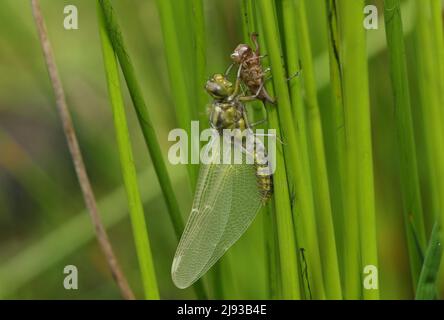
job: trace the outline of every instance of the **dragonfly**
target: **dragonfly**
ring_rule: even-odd
[[[215,137],[214,141],[219,147],[222,141],[226,143],[232,150],[237,151],[252,158],[252,163],[243,162],[238,164],[228,163],[221,163],[220,158],[222,152],[221,148],[214,148],[210,141],[207,146],[212,149],[210,162],[201,164],[191,212],[180,240],[174,257],[171,270],[172,280],[178,288],[187,288],[205,274],[242,235],[251,224],[260,208],[265,205],[272,195],[273,191],[273,184],[272,175],[264,144],[259,138],[253,139],[255,148],[248,148],[244,139],[240,136],[255,137],[246,113],[245,103],[258,98],[261,86],[253,96],[247,96],[241,92],[240,83],[241,65],[235,84],[231,83],[224,74],[216,74],[207,81],[205,89],[212,96],[213,100],[210,107],[209,122]],[[223,133],[227,128],[238,132],[239,136],[231,136],[227,138]]]

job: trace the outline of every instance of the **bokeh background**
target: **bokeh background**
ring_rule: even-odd
[[[93,235],[93,229],[86,211],[58,117],[29,2],[25,0],[2,0],[0,4],[0,298],[37,299],[116,299],[121,298]],[[41,5],[85,161],[112,243],[131,285],[138,296],[142,297],[142,289],[120,169],[111,110],[109,103],[98,30],[95,0],[42,0]],[[378,30],[369,30],[369,60],[379,259],[381,298],[408,299],[413,297],[402,215],[393,105],[383,22],[381,16]],[[168,79],[159,20],[154,0],[115,0],[114,5],[148,106],[165,156],[170,145],[167,139],[168,132],[177,126]],[[170,268],[176,245],[174,234],[129,97],[125,90],[128,119],[157,275],[162,299],[194,298],[194,291],[175,289],[170,277]],[[231,272],[225,277],[224,292],[226,298],[262,299],[267,297],[262,215],[259,214],[254,224],[222,260]],[[208,75],[225,70],[229,62],[229,54],[242,40],[242,31],[239,0],[216,1],[205,0]],[[321,0],[308,1],[309,23],[317,76],[321,109],[325,111],[329,104],[326,26],[321,14]],[[182,212],[188,214],[192,198],[184,167],[170,167],[170,171]],[[418,94],[415,82],[413,35],[407,31],[406,38],[410,72],[413,111],[418,103]],[[63,7],[69,4],[75,4],[79,11],[79,30],[63,29]],[[67,291],[63,286],[63,267],[71,264],[77,266],[79,273],[79,289]],[[413,9],[404,3],[403,17],[407,26]],[[427,200],[427,184],[420,164],[422,190]],[[417,137],[418,154],[424,153],[421,137]],[[430,213],[427,217],[427,233],[431,230],[432,223]],[[210,283],[217,268],[204,277]],[[381,1],[370,1],[376,5],[383,13]],[[426,200],[424,212],[428,213]],[[198,107],[205,113],[205,106]]]

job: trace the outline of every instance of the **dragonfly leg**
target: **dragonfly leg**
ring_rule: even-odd
[[[250,36],[251,40],[253,43],[255,47],[255,52],[258,57],[260,54],[260,47],[259,43],[257,39],[259,35],[258,34],[257,32],[252,32]]]
[[[282,144],[282,145],[286,145],[286,143],[284,143],[279,137],[278,138],[276,134],[270,134],[262,133],[264,134],[258,133],[254,133],[255,136],[265,137],[265,136],[269,137],[273,137],[274,138]]]
[[[228,75],[231,71],[231,70],[235,64],[234,62],[232,63],[231,63],[227,69],[225,71],[224,75],[227,76],[228,76]]]
[[[299,77],[300,73],[301,75],[301,70],[298,70],[298,71],[291,75],[285,80],[290,81],[294,78],[297,77]]]
[[[293,78],[298,77],[300,76],[301,72],[301,70],[299,70],[293,74],[285,79],[287,80],[285,81],[291,81]],[[262,74],[262,76],[268,75],[266,74],[271,71],[271,68],[269,67],[267,68],[266,68]],[[272,75],[270,75],[264,79],[264,82],[268,81],[272,79]]]
[[[252,128],[261,124],[267,122],[267,118],[263,119],[262,119],[258,121],[251,123],[249,126]]]
[[[241,87],[241,76],[242,64],[239,64],[239,66],[238,70],[235,84],[233,92],[229,98],[230,100],[237,96]]]
[[[264,83],[262,83],[254,95],[248,96],[243,96],[239,97],[239,100],[242,101],[247,101],[245,102],[256,100],[260,94],[260,93],[264,87]]]

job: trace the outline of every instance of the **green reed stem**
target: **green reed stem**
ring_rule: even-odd
[[[362,269],[369,265],[378,266],[375,212],[375,204],[371,129],[366,41],[365,30],[363,26],[363,16],[364,0],[343,0],[338,2],[340,10],[340,18],[342,23],[343,41],[342,61],[344,97],[346,144],[346,163],[347,167],[345,192],[348,198],[345,209],[347,216],[347,222],[352,221],[354,226],[356,211],[359,224],[359,238],[348,237],[347,241],[355,241],[360,238],[361,264]],[[368,299],[379,299],[379,284],[376,284],[377,289],[363,289],[363,298]],[[357,292],[352,291],[353,295],[345,297],[356,298]]]
[[[265,210],[263,222],[264,226],[266,253],[268,273],[268,285],[271,299],[278,299],[281,295],[280,287],[279,264],[279,249],[276,236],[277,232],[275,205],[269,204]],[[241,12],[243,31],[244,43],[250,43],[250,35],[254,32],[259,32],[255,17],[255,8],[253,0],[241,0]],[[263,110],[267,106],[260,101],[254,101],[248,104],[253,106],[253,121],[257,121],[264,118],[264,114]],[[258,42],[263,43],[263,40],[260,33]]]
[[[332,199],[332,207],[335,219],[335,227],[337,243],[337,248],[339,248],[339,262],[341,270],[342,289],[345,297],[353,296],[353,288],[359,289],[359,280],[358,253],[356,244],[351,244],[351,238],[358,235],[356,231],[359,228],[355,219],[355,225],[345,225],[347,220],[344,209],[344,204],[347,200],[344,193],[345,187],[345,149],[344,110],[342,92],[342,80],[340,55],[341,49],[338,21],[338,13],[336,4],[336,0],[325,0],[324,14],[326,14],[328,42],[328,51],[331,91],[330,107],[326,111],[326,117],[328,114],[331,124],[329,133],[331,137],[326,143],[332,143],[332,157],[330,163],[330,187]],[[350,236],[349,241],[345,241],[345,234]],[[347,229],[354,228],[355,235]]]
[[[297,228],[298,232],[298,245],[305,249],[308,268],[308,277],[314,298],[321,299],[325,297],[322,271],[317,233],[310,175],[310,172],[306,170],[304,156],[307,156],[307,152],[301,147],[293,121],[291,104],[284,69],[282,64],[280,38],[272,0],[262,0],[258,2],[263,25],[267,51],[273,72],[273,82],[278,102],[277,106],[272,110],[276,109],[279,119],[280,129],[284,143],[283,147],[290,194],[295,196],[295,201],[293,206],[294,222],[297,226],[301,222],[301,228]]]
[[[425,138],[428,168],[428,176],[430,183],[430,191],[432,212],[435,218],[442,223],[444,223],[444,150],[442,147],[442,138],[444,134],[444,128],[443,124],[444,116],[444,112],[442,108],[444,101],[443,82],[443,75],[440,74],[442,61],[439,61],[440,57],[440,50],[438,50],[439,42],[433,34],[435,31],[433,17],[431,10],[431,1],[416,1],[417,23],[417,28],[415,36],[418,62],[418,80],[420,93],[421,111],[423,121],[422,126]]]
[[[414,286],[416,286],[421,270],[423,259],[423,254],[426,244],[426,240],[419,181],[411,106],[410,100],[405,47],[400,7],[400,0],[385,0],[384,4],[385,8],[384,15],[386,26],[387,43],[390,56],[390,67],[395,106],[395,113],[394,111],[399,147],[399,157],[400,173],[404,212],[404,219],[410,263],[410,269]]]
[[[305,0],[297,1],[296,32],[298,36],[300,56],[302,67],[302,77],[305,90],[305,100],[308,132],[311,169],[313,184],[314,199],[316,206],[320,249],[326,296],[327,299],[341,299],[342,295],[337,253],[330,196],[329,182],[328,178],[320,111],[318,102],[314,68],[305,7]]]
[[[134,164],[126,118],[123,99],[120,87],[120,83],[116,57],[110,39],[108,35],[103,11],[97,6],[99,18],[99,24],[103,55],[107,79],[107,83],[114,117],[114,121],[121,165],[125,188],[127,193],[129,208],[139,265],[142,275],[142,280],[146,299],[159,299],[159,295],[154,267],[146,224],[145,220],[143,207],[140,196],[136,172]]]
[[[241,12],[243,37],[244,41],[249,41],[250,37],[251,32],[257,32],[257,27],[255,19],[253,3],[252,0],[241,0]]]
[[[263,221],[264,221],[263,225],[265,237],[266,255],[267,263],[268,283],[269,299],[275,300],[280,298],[281,294],[281,290],[280,285],[281,284],[279,258],[279,251],[278,240],[276,236],[277,232],[276,215],[274,201],[273,199],[273,203],[270,203],[264,213],[265,215]]]
[[[308,150],[308,146],[306,118],[306,109],[305,111],[302,95],[302,89],[301,70],[296,30],[296,8],[293,0],[285,0],[280,3],[280,10],[283,23],[284,38],[285,44],[286,67],[287,75],[292,76],[301,73],[293,78],[288,83],[290,98],[292,106],[292,111],[293,121],[297,130],[297,134],[302,150]],[[310,284],[304,272],[305,263],[300,255],[300,267],[301,265],[300,275],[303,281],[305,297],[310,298],[311,294]],[[298,240],[299,251],[302,249],[299,243],[303,243],[306,241],[300,240],[304,234],[297,230],[303,226],[296,225],[296,236]],[[308,173],[311,171],[308,156],[303,157],[305,169]]]
[[[329,53],[326,51],[316,56],[315,62],[315,69],[319,71],[316,72],[316,80],[319,90],[321,90],[330,84],[329,72],[322,72],[328,69],[329,61]],[[385,38],[381,35],[385,32],[382,27],[377,30],[373,30],[367,34],[368,42],[368,54],[369,58],[374,58],[386,49],[386,43]],[[408,1],[404,1],[401,6],[401,10],[404,15],[404,31],[406,36],[411,34],[415,26],[415,5],[414,1],[410,0]],[[339,2],[336,0],[322,0],[331,3],[329,6],[333,8],[333,10],[327,10],[327,15],[331,12],[335,12]],[[341,43],[336,43],[338,49]],[[337,20],[337,16],[333,19]]]
[[[300,299],[300,288],[298,270],[298,264],[296,240],[295,238],[290,200],[290,194],[287,181],[287,175],[283,153],[283,149],[279,142],[276,145],[276,170],[273,177],[274,185],[274,202],[276,217],[277,233],[280,261],[280,272],[282,296],[283,299]],[[276,128],[276,134],[279,139],[281,135],[279,128],[279,121],[276,108],[268,109],[268,117],[270,128]]]
[[[293,77],[288,83],[290,97],[292,109],[293,121],[295,127],[297,131],[297,137],[301,143],[302,150],[308,150],[307,123],[306,111],[303,100],[302,73],[300,62],[300,56],[298,42],[298,35],[296,31],[297,27],[296,23],[297,15],[296,8],[294,0],[282,0],[280,9],[282,13],[285,48],[285,58],[287,75],[288,77],[292,76]],[[307,151],[307,155],[303,157],[305,168],[306,170],[310,171],[310,162]]]
[[[195,73],[195,88],[197,96],[196,102],[196,106],[201,126],[207,126],[208,122],[208,119],[206,111],[206,107],[208,99],[208,95],[203,88],[207,78],[206,47],[205,20],[203,4],[203,0],[192,0],[191,4],[192,8],[192,16],[193,26],[194,42],[195,64],[196,68]]]
[[[144,138],[152,159],[153,164],[164,196],[177,239],[180,239],[184,226],[183,219],[180,210],[172,185],[155,131],[139,84],[136,77],[134,68],[127,51],[119,25],[113,9],[109,0],[98,0],[104,15],[107,31],[120,63],[133,103]],[[197,281],[194,286],[197,296],[201,299],[206,299],[207,297],[202,281]]]
[[[417,300],[431,300],[437,298],[437,281],[440,265],[442,254],[442,244],[440,238],[440,228],[438,223],[435,223],[430,238],[421,272],[417,286],[416,297]]]
[[[274,208],[276,228],[276,233],[278,253],[274,253],[279,257],[278,263],[280,274],[274,276],[275,280],[280,281],[278,286],[280,298],[285,299],[301,299],[301,293],[298,270],[297,244],[294,232],[291,204],[291,194],[288,185],[286,169],[282,146],[278,139],[276,146],[276,150],[275,159],[271,159],[276,165],[276,170],[273,176],[274,192],[274,196],[272,205]],[[276,129],[276,138],[282,140],[278,115],[275,107],[270,107],[266,109],[269,128]],[[251,9],[255,14],[258,34],[264,34],[263,22],[259,14],[256,6],[257,2],[251,1]],[[266,88],[270,95],[274,96],[274,92],[273,83],[267,82]],[[264,41],[263,37],[259,37],[260,46],[264,49]]]
[[[434,51],[436,55],[436,63],[438,68],[438,72],[434,71],[438,82],[438,90],[440,94],[441,116],[441,124],[444,119],[444,111],[441,109],[444,105],[444,38],[442,8],[442,1],[438,0],[431,0],[431,15],[432,25],[430,33],[433,38],[434,47]],[[441,200],[442,200],[444,189],[444,180],[443,171],[444,163],[439,161],[440,167],[439,171],[441,174],[439,183],[441,195]],[[444,226],[444,201],[441,201],[440,208],[441,221],[441,225]],[[441,129],[443,129],[444,127],[441,125]],[[441,239],[444,241],[444,238]]]
[[[143,97],[142,91],[136,77],[135,71],[126,48],[120,28],[112,6],[108,0],[99,0],[100,5],[105,19],[106,28],[112,44],[120,63],[133,103],[143,135],[146,144],[152,159],[160,185],[162,189],[177,239],[179,239],[184,227],[183,219],[181,215],[180,210],[165,163],[153,124]]]
[[[173,13],[173,2],[170,0],[157,0],[156,3],[160,18],[168,72],[173,99],[176,110],[178,125],[185,130],[191,138],[191,122],[193,118],[193,110],[190,99],[190,94],[186,84],[189,80],[185,67],[189,62],[183,60],[178,38],[180,32],[187,32],[187,29],[180,31]],[[192,188],[194,190],[197,178],[197,166],[190,164],[187,166]],[[191,144],[191,139],[187,139],[192,149],[191,153],[199,154],[199,143]]]

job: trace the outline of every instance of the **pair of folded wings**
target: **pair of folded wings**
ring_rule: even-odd
[[[237,241],[246,230],[254,219],[262,204],[256,177],[256,167],[252,164],[223,164],[211,163],[201,165],[193,206],[174,258],[171,271],[173,281],[178,288],[186,288],[195,282],[210,269],[227,250],[231,246]],[[221,152],[213,150],[212,157],[219,157]],[[239,148],[234,143],[232,148]]]

